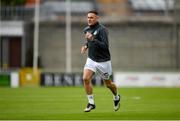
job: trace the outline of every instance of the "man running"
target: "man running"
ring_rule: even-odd
[[[82,54],[86,52],[88,49],[88,57],[86,63],[84,67],[83,78],[84,87],[87,95],[88,101],[87,107],[83,110],[86,112],[90,112],[91,110],[96,108],[93,95],[93,91],[91,82],[92,76],[93,78],[94,73],[96,73],[103,79],[105,84],[111,91],[114,96],[114,110],[116,111],[119,109],[120,105],[120,95],[118,94],[116,85],[113,83],[112,78],[112,73],[111,58],[109,49],[108,34],[107,28],[98,22],[99,19],[98,12],[94,10],[87,12],[87,22],[88,26],[84,29],[85,38],[87,42],[81,47],[81,52]]]

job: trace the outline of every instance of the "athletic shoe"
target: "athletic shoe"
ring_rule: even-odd
[[[91,110],[96,108],[95,104],[92,104],[88,103],[86,109],[85,107],[84,112],[90,112]]]
[[[119,110],[120,106],[120,95],[117,96],[119,96],[119,100],[114,100],[114,110],[117,111]]]

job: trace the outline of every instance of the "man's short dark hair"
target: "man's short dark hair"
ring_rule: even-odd
[[[91,10],[87,12],[90,13],[95,13],[93,14],[98,15],[98,11],[96,10]]]

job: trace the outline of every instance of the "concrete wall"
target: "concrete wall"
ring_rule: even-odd
[[[112,57],[112,65],[114,71],[118,71],[122,70],[126,71],[158,71],[175,70],[177,65],[176,59],[177,55],[176,50],[176,43],[173,38],[173,25],[169,24],[155,23],[126,23],[122,24],[105,24],[109,30],[109,35],[110,49]],[[65,61],[66,63],[65,56],[65,25],[57,23],[40,24],[40,38],[39,47],[40,55],[43,67],[43,70],[47,71],[64,72],[65,70]],[[85,26],[84,24],[77,24],[72,26],[72,72],[82,72],[82,70],[86,60],[87,55],[81,55],[80,52],[81,45],[84,43],[84,40],[82,31]]]

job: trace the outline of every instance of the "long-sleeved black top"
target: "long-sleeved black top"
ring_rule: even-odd
[[[96,24],[92,26],[88,26],[84,28],[84,34],[87,34],[85,33],[90,32],[93,36],[93,40],[88,40],[86,44],[89,50],[88,51],[88,57],[94,61],[98,62],[102,62],[109,61],[111,58],[109,50],[108,33],[107,29],[102,25],[97,22]]]

